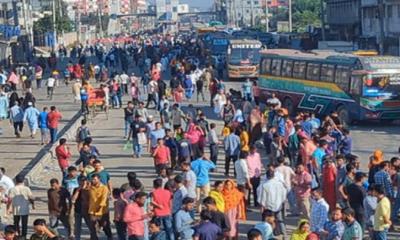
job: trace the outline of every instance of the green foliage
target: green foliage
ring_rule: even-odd
[[[39,33],[43,33],[51,31],[53,31],[53,16],[49,15],[45,15],[45,16],[38,20],[39,21],[34,22],[33,31]],[[56,24],[57,32],[59,33],[63,31],[68,32],[72,31],[73,22],[66,16],[60,17],[61,16],[56,16]]]
[[[307,26],[311,25],[315,27],[321,27],[321,23],[320,19],[321,13],[320,4],[320,0],[297,0],[293,1],[293,30],[297,32],[304,32]]]

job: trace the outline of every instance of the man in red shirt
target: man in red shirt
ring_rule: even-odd
[[[168,147],[164,145],[164,139],[161,138],[157,140],[157,146],[154,151],[153,153],[154,163],[156,170],[157,174],[159,174],[161,169],[164,168],[165,168],[169,165],[170,161],[170,151]]]
[[[59,122],[59,121],[62,117],[61,113],[57,111],[56,107],[55,106],[51,106],[50,109],[51,110],[49,114],[48,112],[48,126],[50,133],[51,143],[55,143],[55,142],[57,139],[57,130]]]
[[[172,203],[172,193],[168,190],[167,190],[161,187],[163,183],[161,178],[160,178],[153,180],[153,185],[154,189],[152,193],[152,204],[154,208],[154,215],[161,220],[163,227],[163,228],[167,234],[169,240],[174,240],[174,234],[173,230],[171,209]]]
[[[56,147],[55,151],[58,162],[62,173],[65,173],[68,167],[70,166],[69,161],[72,155],[69,148],[66,143],[67,143],[67,140],[65,138],[61,138],[59,141],[59,146]]]

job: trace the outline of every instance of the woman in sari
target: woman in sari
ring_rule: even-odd
[[[306,240],[307,237],[310,233],[310,225],[308,220],[304,219],[302,219],[301,221],[300,219],[297,229],[293,232],[291,237],[290,240]]]
[[[234,181],[232,180],[226,180],[224,183],[224,188],[222,191],[225,203],[225,215],[229,222],[230,226],[230,230],[227,234],[227,239],[231,240],[238,239],[238,220],[246,220],[246,215],[245,202],[243,193],[238,190]]]
[[[217,209],[221,212],[224,213],[225,211],[225,202],[224,197],[222,193],[224,188],[224,184],[223,181],[215,181],[214,185],[214,189],[210,191],[209,196],[215,200]]]

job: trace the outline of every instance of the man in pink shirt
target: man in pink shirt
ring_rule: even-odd
[[[154,207],[154,215],[161,220],[163,227],[163,228],[167,234],[169,240],[174,240],[174,234],[172,222],[172,213],[171,209],[172,205],[172,193],[168,190],[162,188],[163,183],[161,178],[160,178],[153,180],[153,187],[154,189],[152,193],[152,204]]]
[[[297,206],[303,218],[309,219],[310,217],[310,203],[311,185],[312,179],[311,175],[307,172],[304,165],[303,164],[299,164],[296,168],[296,174],[294,177],[292,182],[295,193],[296,194]]]
[[[256,148],[253,144],[250,148],[250,150],[249,154],[246,159],[247,161],[248,170],[250,181],[252,187],[249,191],[248,200],[248,204],[250,207],[250,198],[251,192],[253,192],[254,206],[256,207],[258,206],[257,199],[257,189],[260,183],[260,179],[262,168],[261,158],[259,153],[258,153]]]
[[[123,221],[127,224],[127,228],[129,239],[136,240],[140,240],[144,239],[145,229],[145,225],[144,220],[150,217],[149,214],[146,214],[143,208],[147,198],[147,194],[143,192],[139,192],[134,195],[134,201],[126,206],[124,213]]]

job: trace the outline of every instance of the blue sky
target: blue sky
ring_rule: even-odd
[[[192,7],[201,7],[202,9],[206,9],[211,7],[212,5],[213,0],[180,0],[180,3],[187,3]]]

